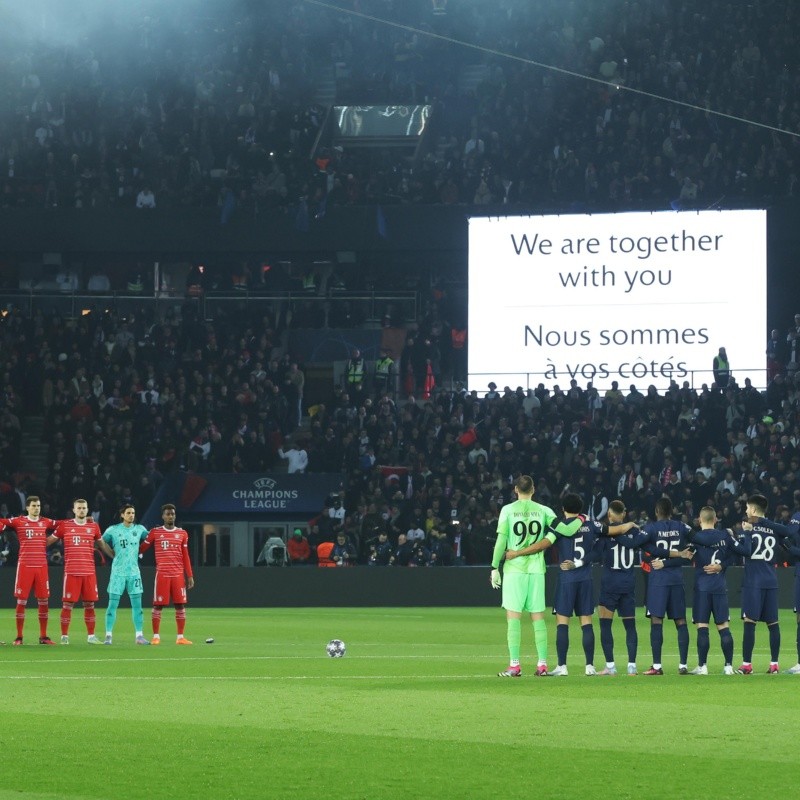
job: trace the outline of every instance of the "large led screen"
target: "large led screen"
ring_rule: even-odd
[[[720,347],[726,348],[732,374],[741,385],[748,376],[757,387],[765,385],[766,305],[766,212],[761,210],[635,213],[469,219],[469,387],[483,394],[489,382],[512,387],[534,388],[539,384],[568,388],[573,378],[584,388],[589,381],[602,391],[616,381],[624,392],[634,383],[641,391],[652,385],[663,392],[674,379],[680,386],[685,380],[698,389],[713,380],[712,365]]]

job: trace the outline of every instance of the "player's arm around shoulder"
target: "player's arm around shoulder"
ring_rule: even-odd
[[[155,529],[148,530],[142,527],[142,529],[139,533],[139,553],[140,555],[147,551],[155,542],[156,535],[155,533]]]

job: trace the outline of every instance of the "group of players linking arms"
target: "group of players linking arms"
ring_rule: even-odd
[[[65,564],[61,616],[61,644],[69,645],[69,630],[74,604],[82,600],[88,644],[112,644],[117,611],[122,594],[127,591],[131,604],[136,643],[142,645],[160,645],[160,625],[163,606],[174,602],[178,645],[193,644],[184,635],[186,617],[187,589],[195,585],[188,551],[188,533],[175,525],[175,505],[162,505],[162,525],[149,530],[135,523],[135,508],[128,503],[120,509],[120,523],[111,526],[101,535],[100,528],[88,515],[88,505],[85,499],[76,499],[73,504],[73,518],[58,521],[40,516],[41,506],[39,497],[29,496],[26,502],[27,514],[8,519],[0,517],[0,529],[10,529],[20,545],[14,590],[16,601],[16,645],[22,645],[27,601],[32,591],[37,601],[39,624],[39,644],[48,645],[56,644],[47,635],[49,588],[47,548],[59,540],[63,542]],[[138,556],[151,546],[155,547],[156,573],[152,613],[153,637],[148,641],[143,632],[142,583]],[[113,559],[108,589],[109,601],[105,619],[105,639],[101,641],[95,634],[95,604],[99,599],[95,560],[95,547]]]
[[[712,616],[719,634],[725,674],[751,674],[757,622],[767,624],[771,658],[767,673],[777,675],[780,646],[777,565],[784,557],[782,550],[797,558],[795,585],[798,663],[786,672],[800,675],[800,510],[787,526],[765,519],[768,503],[765,497],[755,494],[748,499],[742,535],[718,528],[714,508],[702,507],[697,531],[672,518],[672,502],[665,497],[656,501],[656,520],[641,526],[625,521],[626,508],[618,499],[610,504],[606,525],[584,518],[581,498],[574,493],[563,496],[563,518],[533,500],[534,486],[531,476],[522,475],[515,482],[516,501],[501,508],[490,576],[492,588],[502,588],[502,607],[506,610],[509,665],[499,677],[520,677],[521,617],[527,611],[531,616],[538,659],[535,676],[568,676],[569,620],[574,615],[580,617],[586,675],[617,675],[612,624],[615,611],[624,624],[627,653],[627,675],[637,675],[638,637],[635,622],[635,550],[640,549],[642,567],[648,574],[645,604],[651,622],[650,639],[653,662],[643,675],[662,675],[663,619],[672,619],[676,627],[679,656],[678,674],[708,675],[707,659],[710,647],[709,626]],[[745,564],[741,599],[743,626],[742,665],[734,671],[733,662],[734,644],[729,625],[730,620],[725,571],[741,555]],[[545,622],[545,550],[554,544],[558,547],[559,570],[555,598],[557,667],[548,672],[548,646]],[[698,667],[688,670],[689,637],[682,566],[694,565],[695,576],[692,620],[697,630]],[[600,638],[606,665],[599,673],[594,666],[595,635],[592,619],[595,608],[591,564],[601,564],[599,607]],[[499,567],[504,559],[503,577]]]

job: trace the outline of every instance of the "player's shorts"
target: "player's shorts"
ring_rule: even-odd
[[[561,616],[570,617],[573,613],[577,616],[591,616],[594,612],[593,587],[591,579],[574,582],[565,582],[560,580],[557,585],[553,613]]]
[[[762,621],[768,623],[775,623],[778,619],[778,588],[761,588],[742,586],[741,599],[742,618],[747,618],[754,621]]]
[[[49,579],[47,566],[31,567],[19,564],[18,563],[17,567],[14,591],[15,598],[27,600],[32,590],[36,599],[45,599],[49,598]]]
[[[139,595],[143,594],[143,587],[142,580],[140,575],[132,576],[126,576],[114,575],[112,571],[109,582],[108,593],[120,596],[127,591],[128,595]]]
[[[80,600],[87,602],[96,602],[99,598],[97,579],[95,574],[85,575],[73,575],[65,574],[64,576],[62,597],[64,601],[73,602]]]
[[[662,618],[667,617],[674,620],[686,618],[686,606],[685,589],[683,584],[662,586],[652,586],[652,578],[647,587],[646,604],[647,616]]]
[[[513,572],[503,575],[502,592],[502,607],[508,611],[521,612],[541,613],[545,611],[545,575]]]
[[[156,572],[153,602],[154,605],[169,605],[171,600],[175,604],[187,604],[187,594],[184,576],[163,576]]]
[[[607,588],[601,583],[598,605],[604,607],[610,611],[616,611],[619,617],[635,617],[635,595],[634,591],[616,591],[611,587]]]
[[[716,625],[720,625],[730,621],[729,605],[727,593],[712,593],[696,590],[694,596],[692,619],[693,624],[701,623],[708,624],[712,614]]]
[[[795,575],[794,592],[794,610],[796,613],[800,612],[800,575]]]

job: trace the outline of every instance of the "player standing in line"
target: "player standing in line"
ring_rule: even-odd
[[[682,522],[672,519],[673,507],[670,498],[660,497],[655,504],[656,521],[646,523],[642,529],[649,536],[642,549],[649,555],[649,561],[644,562],[650,567],[646,596],[646,608],[651,620],[651,645],[653,657],[652,667],[645,671],[643,675],[663,675],[661,660],[663,641],[663,619],[668,616],[676,625],[679,650],[679,674],[688,675],[689,632],[686,623],[686,600],[682,567],[691,563],[679,554],[684,551],[689,527]]]
[[[569,622],[573,613],[581,618],[582,642],[585,658],[585,674],[590,677],[597,674],[594,665],[595,636],[592,621],[594,606],[593,586],[591,570],[593,549],[601,534],[603,526],[598,522],[580,518],[580,527],[570,532],[562,532],[559,527],[556,543],[558,550],[560,571],[558,577],[554,607],[557,623],[556,637],[557,657],[557,667],[549,675],[557,677],[568,676],[567,655],[569,647]],[[583,502],[578,494],[568,493],[562,501],[565,523],[576,519],[583,510]],[[516,557],[514,551],[506,554],[507,560]]]
[[[631,522],[625,522],[626,509],[623,502],[617,498],[609,504],[608,517],[609,529],[605,531],[609,538],[600,539],[598,558],[602,565],[598,610],[601,644],[607,664],[597,675],[612,676],[617,674],[614,656],[614,641],[612,627],[613,615],[617,613],[625,628],[628,659],[627,675],[637,675],[636,661],[638,648],[638,637],[635,618],[635,602],[636,560],[633,550],[649,539],[649,535],[641,531]]]
[[[717,518],[713,508],[704,505],[699,514],[701,530],[690,533],[688,537],[694,552],[684,551],[686,557],[693,557],[695,570],[694,598],[692,620],[697,629],[698,667],[690,672],[695,675],[708,675],[707,658],[710,647],[709,634],[710,617],[713,612],[725,661],[723,675],[734,675],[733,662],[734,641],[729,626],[730,618],[725,571],[732,560],[732,552],[728,547],[732,534],[729,530],[715,529]]]
[[[152,545],[155,547],[156,573],[152,615],[153,634],[152,645],[160,645],[160,626],[163,607],[169,604],[171,599],[174,604],[178,645],[192,645],[191,641],[184,636],[186,619],[187,587],[191,589],[194,585],[193,573],[188,551],[188,533],[183,529],[175,526],[176,512],[175,505],[166,504],[161,507],[164,525],[151,529],[141,546],[141,553]]]
[[[776,567],[779,560],[778,549],[779,540],[792,539],[792,529],[764,518],[768,507],[768,500],[762,495],[753,495],[748,498],[746,507],[747,519],[741,526],[745,532],[741,540],[731,545],[731,549],[745,557],[741,604],[744,623],[743,630],[743,663],[736,671],[740,674],[752,674],[752,655],[755,643],[755,629],[758,621],[763,621],[768,626],[771,659],[767,674],[777,674],[779,670],[778,662],[780,647],[780,635],[778,605],[778,583]]]
[[[100,540],[102,549],[113,559],[108,589],[109,602],[105,618],[105,637],[104,644],[111,645],[117,612],[123,592],[127,591],[130,599],[135,632],[135,643],[141,645],[151,644],[143,635],[142,582],[138,561],[140,545],[147,535],[147,529],[143,526],[135,523],[135,507],[130,504],[124,504],[119,511],[122,522],[108,527]]]
[[[521,475],[515,482],[516,501],[502,507],[498,521],[497,538],[493,553],[490,581],[493,588],[502,588],[502,607],[506,610],[507,626],[507,639],[510,663],[508,669],[497,674],[501,677],[520,677],[521,616],[525,610],[531,614],[538,660],[535,676],[547,676],[547,632],[544,619],[545,601],[545,576],[546,568],[543,553],[557,538],[550,528],[557,518],[553,510],[532,500],[535,489],[533,479],[527,475]],[[516,558],[506,561],[504,568],[505,581],[501,579],[499,568],[501,561],[509,550],[519,551]],[[573,531],[580,527],[580,519],[570,524]]]
[[[39,496],[32,495],[27,498],[26,505],[27,515],[15,517],[10,519],[0,518],[0,525],[13,529],[19,544],[19,554],[15,582],[14,595],[16,599],[16,635],[13,645],[22,645],[26,603],[32,589],[37,600],[40,632],[39,644],[48,645],[56,644],[47,636],[49,585],[47,551],[48,538],[47,531],[53,529],[56,523],[52,519],[40,517],[41,504]]]
[[[792,667],[785,671],[789,674],[800,674],[800,510],[796,510],[793,515],[788,526],[793,532],[792,537],[785,542],[785,546],[789,553],[794,557],[795,561],[794,602],[794,608],[797,624],[796,643],[798,658],[798,662]]]
[[[74,605],[79,599],[83,601],[84,616],[89,644],[101,644],[100,640],[95,634],[95,625],[96,621],[95,604],[99,597],[94,557],[96,544],[101,537],[99,526],[93,520],[87,520],[88,512],[88,502],[84,499],[76,499],[73,503],[73,519],[57,521],[53,534],[47,539],[49,545],[61,539],[64,546],[65,564],[60,622],[61,626],[61,645],[69,645],[69,629]]]

